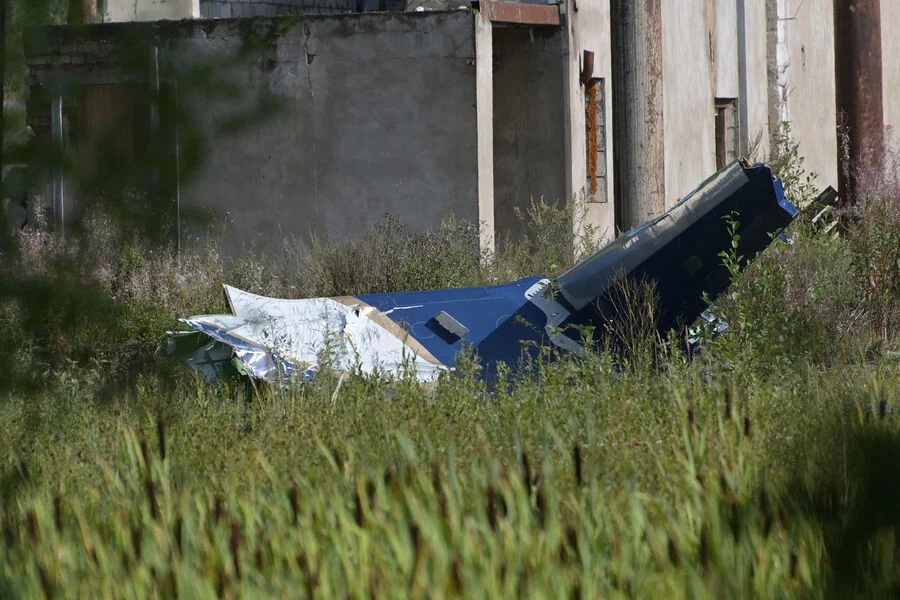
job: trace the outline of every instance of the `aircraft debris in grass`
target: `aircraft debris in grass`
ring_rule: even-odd
[[[750,258],[762,251],[799,211],[785,198],[782,185],[766,166],[737,160],[723,168],[664,214],[622,235],[554,279],[536,275],[498,286],[399,292],[296,300],[272,299],[225,286],[225,292],[232,314],[194,316],[181,319],[192,331],[170,333],[168,351],[213,380],[233,368],[253,378],[281,383],[313,376],[323,363],[335,370],[395,375],[409,374],[428,382],[451,370],[466,346],[475,348],[485,379],[495,379],[500,362],[515,367],[523,358],[536,356],[543,346],[558,352],[582,351],[585,342],[602,342],[606,321],[616,318],[613,295],[616,283],[622,276],[655,281],[658,300],[657,328],[661,333],[693,323],[707,308],[707,300],[724,292],[731,280],[719,254],[732,246],[733,238],[725,222],[727,216],[740,223],[736,255]]]

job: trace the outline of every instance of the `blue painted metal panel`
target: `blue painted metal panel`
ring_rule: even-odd
[[[715,298],[731,283],[719,253],[732,247],[726,217],[739,221],[737,253],[747,262],[767,246],[774,235],[790,223],[798,211],[784,196],[783,188],[767,167],[734,162],[714,175],[666,213],[626,233],[556,278],[556,297],[543,297],[547,279],[536,276],[497,286],[359,295],[358,300],[376,309],[371,321],[361,322],[380,335],[380,346],[365,347],[365,328],[359,329],[359,313],[343,313],[345,322],[329,334],[355,352],[391,352],[389,346],[416,347],[416,355],[431,361],[423,376],[436,377],[438,372],[454,365],[465,345],[473,345],[483,365],[483,377],[494,379],[498,363],[518,364],[524,356],[536,354],[541,346],[551,345],[555,351],[579,348],[577,330],[593,329],[594,341],[603,343],[604,324],[620,317],[615,310],[616,281],[623,276],[655,281],[659,300],[658,327],[660,333],[694,322],[707,307],[705,297]],[[229,327],[241,328],[244,317],[230,316],[211,321],[185,319],[190,326],[232,348],[250,375],[271,379],[271,370],[312,376],[309,365],[293,364],[275,349],[232,334]],[[343,299],[311,299],[293,307],[311,323],[297,318],[281,327],[302,325],[301,333],[318,324],[318,304],[332,303],[337,311],[354,311]],[[361,346],[354,345],[354,331],[359,332]],[[394,323],[389,327],[382,318],[387,317]],[[270,299],[254,298],[264,305]]]
[[[543,341],[546,317],[542,311],[527,300],[524,292],[541,281],[542,277],[528,277],[508,284],[497,286],[402,292],[385,294],[368,294],[356,296],[359,300],[376,308],[406,330],[442,363],[453,365],[465,342],[474,346],[484,365],[493,370],[495,362],[502,361],[512,364],[519,360],[523,341]],[[442,335],[431,319],[441,311],[445,311],[469,330],[464,340]]]

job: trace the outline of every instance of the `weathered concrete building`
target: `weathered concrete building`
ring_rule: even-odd
[[[594,232],[606,239],[674,204],[720,166],[752,151],[765,159],[775,135],[786,121],[821,185],[838,183],[833,0],[649,0],[639,6],[627,0],[564,0],[560,5],[481,1],[468,10],[409,12],[425,3],[386,0],[108,0],[103,22],[79,31],[54,27],[33,33],[29,51],[33,96],[28,116],[36,132],[72,149],[77,167],[67,179],[55,178],[57,203],[68,184],[68,204],[56,210],[62,218],[74,209],[77,180],[108,172],[109,160],[133,161],[157,147],[156,189],[170,204],[180,240],[196,235],[185,215],[204,212],[228,222],[226,240],[232,252],[249,243],[276,252],[284,235],[358,234],[368,219],[390,211],[421,230],[435,225],[448,213],[483,223],[486,248],[502,236],[519,234],[515,210],[536,198],[574,203],[575,233]],[[884,60],[883,94],[886,123],[900,120],[900,61]],[[885,58],[900,50],[900,8],[883,2],[881,33]],[[430,0],[428,6],[453,7],[453,0]],[[115,131],[112,143],[102,132]]]

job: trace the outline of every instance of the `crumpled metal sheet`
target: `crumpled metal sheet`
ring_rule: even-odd
[[[207,363],[222,355],[222,348],[230,348],[237,368],[254,378],[283,383],[299,378],[311,378],[320,368],[392,375],[408,374],[430,382],[453,368],[460,353],[469,347],[478,354],[484,378],[495,379],[500,364],[516,365],[536,359],[548,347],[551,353],[581,351],[584,331],[592,330],[596,341],[602,341],[605,320],[615,314],[609,295],[619,277],[655,280],[660,301],[658,327],[663,334],[671,328],[691,324],[707,309],[706,298],[715,298],[731,282],[718,254],[732,243],[723,217],[729,216],[740,222],[738,253],[749,259],[765,248],[774,234],[791,222],[797,212],[768,168],[736,161],[714,175],[665,214],[623,235],[561,275],[552,286],[549,278],[536,276],[497,286],[370,294],[347,297],[286,300],[263,297],[225,286],[231,315],[192,316],[181,321],[221,346],[200,348],[207,358],[192,355],[195,369],[201,364],[206,375],[219,372]]]
[[[311,377],[323,364],[340,372],[358,368],[368,372],[398,373],[408,368],[420,380],[432,380],[447,368],[436,360],[401,328],[388,326],[379,320],[373,308],[354,298],[321,298],[297,300],[274,299],[249,293],[230,286],[225,286],[226,297],[233,314],[194,316],[180,320],[191,328],[232,349],[241,369],[253,378],[280,381]]]

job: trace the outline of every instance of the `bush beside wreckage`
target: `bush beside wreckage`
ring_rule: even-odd
[[[473,347],[481,362],[481,376],[495,380],[501,362],[514,367],[549,346],[554,352],[580,351],[585,342],[603,343],[604,324],[617,318],[614,295],[617,281],[624,277],[655,282],[659,302],[657,328],[661,333],[696,321],[706,309],[708,300],[721,294],[731,282],[719,255],[737,239],[737,256],[754,258],[799,212],[785,197],[782,185],[768,167],[739,160],[725,166],[664,214],[622,235],[553,280],[542,276],[527,277],[505,285],[293,300],[267,298],[224,286],[232,314],[195,316],[180,319],[193,330],[170,333],[166,351],[212,380],[236,369],[252,378],[280,383],[312,377],[323,363],[336,370],[391,375],[414,374],[420,381],[430,381],[451,370],[466,347]],[[733,238],[724,220],[729,217],[740,223],[740,238]]]

